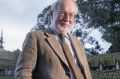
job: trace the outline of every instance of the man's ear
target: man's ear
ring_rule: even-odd
[[[48,15],[51,19],[53,16],[53,11],[51,9],[48,14]]]

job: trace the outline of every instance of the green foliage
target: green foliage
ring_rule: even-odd
[[[120,0],[78,0],[77,2],[79,6],[79,11],[81,14],[84,21],[84,23],[88,23],[88,27],[92,27],[97,28],[101,27],[104,30],[99,31],[102,32],[103,36],[101,37],[112,44],[109,50],[109,52],[119,52],[120,50],[120,34],[119,36],[120,32]]]
[[[37,25],[32,28],[32,30],[41,30],[39,29],[44,30],[50,25],[50,14],[49,16],[50,8],[52,6],[49,6],[44,9],[43,10],[38,16],[37,19]]]

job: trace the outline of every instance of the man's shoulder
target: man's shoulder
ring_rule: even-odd
[[[35,31],[31,31],[27,33],[26,38],[32,38],[30,37],[35,38],[39,38],[44,36],[45,34],[44,35],[45,31],[41,30],[33,30]]]
[[[45,32],[45,30],[33,30],[35,31],[31,31],[30,33],[35,34],[40,34]]]
[[[35,31],[30,31],[28,34],[36,36],[40,35],[44,35],[45,31],[43,30],[33,30]]]
[[[81,38],[74,35],[73,35],[70,37],[77,40],[81,40]]]
[[[83,44],[83,42],[81,38],[82,37],[78,37],[74,35],[70,37],[74,40],[72,41],[74,41],[78,42],[82,44]]]

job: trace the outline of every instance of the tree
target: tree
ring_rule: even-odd
[[[37,17],[37,24],[30,30],[41,30],[39,29],[45,30],[47,27],[48,26],[50,25],[50,18],[49,14],[50,8],[51,6],[46,7],[48,8],[43,9],[43,10]]]
[[[102,38],[108,42],[110,42],[112,44],[111,47],[110,47],[108,52],[120,52],[120,34],[119,36],[120,30],[120,0],[77,0],[77,2],[79,6],[79,13],[81,13],[81,15],[84,21],[84,23],[87,23],[88,25],[88,27],[99,28],[99,31],[103,34]]]

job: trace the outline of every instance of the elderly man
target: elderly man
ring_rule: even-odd
[[[78,8],[76,4],[73,0],[57,0],[51,7],[51,13],[50,11],[51,19],[51,24],[48,28],[47,30],[43,31],[42,30],[30,32],[27,36],[25,41],[24,41],[22,53],[20,54],[16,67],[15,75],[16,79],[92,79],[91,76],[87,60],[82,43],[74,36],[70,36],[70,32],[73,27],[76,13],[77,13]]]

